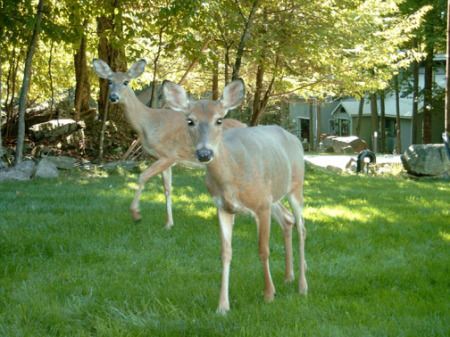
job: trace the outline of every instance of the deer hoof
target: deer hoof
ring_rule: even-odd
[[[130,209],[131,215],[134,221],[138,223],[139,222],[143,219],[142,218],[139,211],[140,210]]]
[[[163,227],[167,230],[168,230],[172,229],[173,225],[173,223],[168,223]]]

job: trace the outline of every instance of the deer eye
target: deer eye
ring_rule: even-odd
[[[108,80],[108,84],[111,85],[112,84],[112,80]]]
[[[194,126],[195,124],[193,120],[194,119],[189,118],[188,117],[187,122],[189,126]]]
[[[125,86],[128,85],[129,81],[124,81],[123,83]]]
[[[216,122],[217,125],[221,125],[223,122],[223,118],[218,118]]]

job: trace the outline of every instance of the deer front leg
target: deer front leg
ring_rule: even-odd
[[[170,229],[173,227],[173,223],[172,204],[171,199],[172,177],[172,172],[171,167],[170,167],[163,171],[162,170],[162,175],[163,183],[165,191],[166,203],[167,221],[165,227],[165,229]]]
[[[221,232],[222,252],[222,262],[223,266],[221,288],[220,293],[219,304],[217,310],[218,313],[224,313],[230,310],[229,297],[229,281],[230,267],[232,256],[232,248],[231,244],[232,238],[232,233],[235,215],[226,212],[219,208],[217,209],[218,213],[219,223]]]
[[[270,215],[270,209],[261,211],[256,215],[256,219],[258,224],[259,246],[259,255],[262,263],[264,276],[264,297],[267,302],[273,301],[275,293],[275,288],[271,277],[269,265],[269,257],[270,253],[269,249],[270,227],[270,221],[271,213]]]
[[[139,185],[133,200],[130,207],[131,217],[136,221],[140,221],[141,217],[139,209],[139,199],[145,184],[150,178],[168,168],[175,162],[171,160],[160,159],[155,162],[140,175],[139,180]]]

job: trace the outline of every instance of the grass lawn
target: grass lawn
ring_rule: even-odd
[[[250,216],[237,216],[234,233],[230,283],[231,313],[222,316],[216,314],[221,278],[220,235],[215,210],[203,182],[204,172],[176,168],[174,174],[174,229],[164,231],[165,217],[164,193],[159,178],[150,180],[140,202],[144,221],[135,225],[127,211],[137,185],[137,175],[128,173],[105,177],[87,177],[75,172],[66,174],[59,179],[0,184],[0,336],[311,336],[450,336],[450,182],[419,182],[400,179],[337,175],[319,170],[308,170],[305,185],[306,252],[309,293],[307,297],[297,296],[297,283],[284,284],[284,250],[281,230],[274,224],[271,239],[271,271],[277,291],[275,302],[268,304],[263,302],[263,275],[257,249],[256,225]]]

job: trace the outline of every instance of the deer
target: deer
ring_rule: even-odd
[[[303,208],[304,154],[302,145],[298,138],[278,126],[261,126],[223,130],[223,119],[229,111],[241,105],[245,96],[245,85],[243,79],[235,79],[224,88],[221,99],[214,101],[209,100],[191,101],[182,87],[170,81],[164,81],[162,87],[163,95],[168,106],[172,109],[185,115],[190,135],[195,147],[195,154],[198,160],[206,165],[206,186],[216,207],[221,235],[222,276],[218,308],[216,312],[225,313],[230,310],[229,291],[230,266],[232,258],[232,233],[236,214],[241,213],[251,214],[256,221],[258,236],[258,253],[262,263],[264,279],[264,299],[268,302],[274,301],[275,289],[269,267],[269,244],[271,216],[280,224],[283,232],[286,256],[285,282],[294,281],[292,242],[292,230],[295,226],[299,239],[299,262],[300,266],[298,288],[299,293],[306,295],[308,288],[306,278],[305,245],[306,231],[302,214]],[[286,197],[294,217],[281,203],[282,197]]]
[[[126,118],[140,138],[145,151],[157,160],[140,174],[138,187],[130,207],[131,216],[137,222],[142,219],[140,212],[139,202],[140,196],[147,181],[154,176],[161,173],[165,192],[167,220],[164,228],[169,229],[173,227],[173,220],[171,194],[172,186],[172,171],[171,167],[177,163],[192,167],[205,167],[196,158],[194,148],[186,126],[185,118],[180,114],[169,109],[153,109],[148,107],[140,101],[130,86],[130,81],[140,76],[145,70],[146,62],[143,58],[133,63],[128,72],[113,72],[107,63],[99,59],[93,59],[94,69],[98,76],[107,80],[109,84],[109,101],[114,104],[118,104],[123,108]],[[222,122],[225,129],[235,127],[245,127],[246,125],[234,119],[227,119]]]

